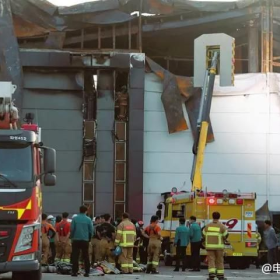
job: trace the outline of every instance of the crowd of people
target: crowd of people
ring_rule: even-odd
[[[92,220],[87,214],[88,210],[86,206],[80,206],[80,214],[74,215],[71,220],[68,213],[64,213],[60,216],[55,217],[51,215],[42,214],[42,265],[47,265],[56,261],[72,264],[72,276],[77,276],[78,274],[80,263],[84,263],[85,277],[89,277],[90,267],[100,262],[107,261],[112,267],[116,267],[120,269],[123,274],[133,274],[133,261],[147,265],[146,273],[159,274],[158,270],[162,240],[158,216],[152,216],[149,225],[145,228],[143,221],[132,221],[128,213],[123,213],[122,219],[113,222],[110,214],[106,214]],[[200,250],[202,243],[207,252],[209,279],[213,279],[216,277],[221,280],[224,279],[224,245],[227,244],[228,232],[226,226],[219,222],[220,217],[220,213],[214,211],[213,216],[213,221],[208,224],[202,229],[196,221],[196,217],[192,215],[187,223],[184,217],[179,219],[179,225],[176,229],[174,241],[174,245],[176,248],[176,263],[175,272],[179,271],[182,260],[182,271],[185,271],[187,267],[187,258],[186,256],[187,248],[190,244],[191,250],[191,261],[192,271],[196,272],[200,271]],[[275,232],[271,225],[270,221],[265,221],[265,230],[264,234],[265,240],[268,250],[268,261],[271,265],[277,262],[276,252],[278,248]]]
[[[72,276],[78,276],[80,262],[84,264],[85,273],[84,276],[89,277],[90,267],[102,261],[106,261],[114,267],[119,268],[123,274],[133,274],[133,261],[147,264],[147,273],[157,274],[161,244],[161,229],[158,225],[158,216],[152,216],[150,225],[145,228],[143,221],[131,221],[128,213],[124,213],[121,220],[113,221],[110,214],[105,214],[92,220],[87,214],[88,210],[86,206],[80,206],[80,213],[69,219],[69,214],[65,212],[60,216],[55,217],[51,215],[42,214],[42,265],[46,265],[58,262],[72,263]]]

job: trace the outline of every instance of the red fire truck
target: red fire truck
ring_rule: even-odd
[[[43,180],[45,186],[55,186],[56,178],[54,174],[56,166],[56,154],[55,150],[44,146],[40,138],[40,128],[35,124],[33,124],[33,113],[26,114],[26,118],[20,129],[17,128],[18,119],[18,109],[13,105],[12,96],[16,87],[10,82],[0,82],[0,273],[12,272],[14,280],[41,280],[41,221],[42,199],[41,186]]]

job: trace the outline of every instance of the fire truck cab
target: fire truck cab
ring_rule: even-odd
[[[42,201],[41,185],[43,180],[45,186],[55,186],[56,178],[54,174],[56,167],[56,154],[55,150],[44,146],[40,138],[40,128],[35,124],[33,124],[33,114],[26,114],[25,124],[21,125],[21,129],[17,129],[18,113],[17,109],[13,104],[12,97],[15,87],[9,82],[0,82],[0,273],[13,272],[13,280],[37,280],[41,279],[41,223]]]

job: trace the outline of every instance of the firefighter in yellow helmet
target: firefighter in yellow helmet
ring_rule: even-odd
[[[121,255],[119,257],[119,263],[121,267],[121,269],[124,274],[132,274],[133,272],[133,253],[134,243],[136,239],[136,230],[134,224],[130,221],[128,213],[124,213],[122,216],[122,221],[117,228],[117,232],[115,241],[115,245],[121,247],[122,251]]]
[[[216,276],[220,280],[224,280],[224,243],[226,242],[228,235],[227,228],[223,224],[219,222],[220,216],[220,212],[213,212],[212,217],[213,217],[213,221],[205,226],[204,231],[203,229],[203,234],[205,238],[205,247],[207,251],[208,261],[209,280],[215,279]]]

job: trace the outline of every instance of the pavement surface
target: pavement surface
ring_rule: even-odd
[[[93,276],[89,278],[100,278],[99,280],[146,280],[155,280],[159,279],[166,280],[172,279],[181,280],[189,279],[192,280],[203,280],[207,279],[207,269],[203,269],[199,272],[173,272],[174,268],[170,267],[160,267],[159,272],[160,270],[160,275],[153,275],[142,273],[136,273],[132,275],[117,275]],[[256,269],[253,265],[250,269],[242,270],[234,270],[226,269],[225,275],[227,279],[234,279],[239,280],[254,279],[265,280],[276,279],[280,279],[280,268],[278,273],[266,274],[262,273],[262,269]],[[88,279],[81,276],[74,278],[70,276],[63,276],[55,274],[43,274],[42,280],[49,280],[84,279]],[[11,280],[11,274],[2,274],[0,277],[1,280]]]

